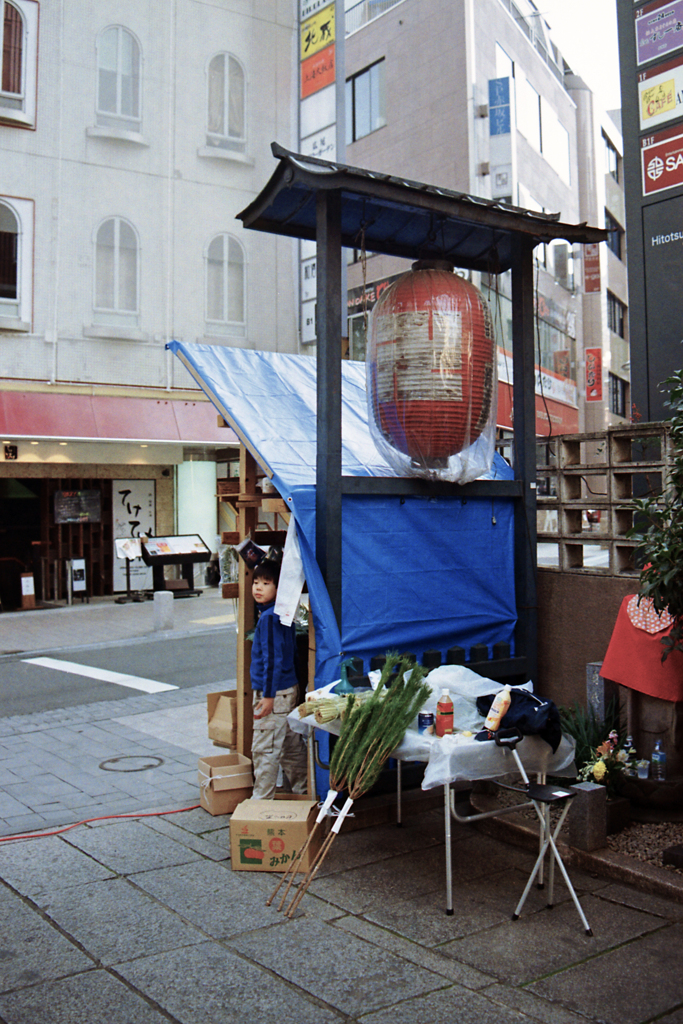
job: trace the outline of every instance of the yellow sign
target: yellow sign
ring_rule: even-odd
[[[333,3],[314,14],[301,25],[301,38],[300,59],[303,61],[333,43],[335,39],[335,4]]]
[[[643,89],[641,93],[642,119],[644,121],[663,113],[675,110],[676,102],[675,79],[671,80]]]

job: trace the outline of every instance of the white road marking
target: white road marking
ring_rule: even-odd
[[[24,663],[36,665],[54,670],[107,682],[148,693],[154,693],[176,689],[179,687],[153,680],[93,667],[46,657],[39,657],[31,659],[22,659]]]

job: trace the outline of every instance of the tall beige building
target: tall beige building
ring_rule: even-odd
[[[346,162],[532,210],[559,214],[562,221],[609,227],[611,240],[587,254],[560,242],[537,249],[537,432],[540,436],[601,427],[629,416],[624,229],[620,131],[565,63],[540,10],[528,0],[347,0],[345,52],[346,98]],[[395,260],[364,252],[362,238],[349,258],[349,346],[351,358],[363,358],[365,315],[388,280],[405,268]],[[511,414],[509,348],[511,313],[508,279],[492,272],[476,281],[490,296],[499,342],[499,425],[509,427]],[[439,235],[435,224],[432,254],[438,255]]]

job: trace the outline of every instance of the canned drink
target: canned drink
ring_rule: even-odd
[[[434,714],[430,712],[420,712],[418,715],[418,734],[433,733],[434,721]]]

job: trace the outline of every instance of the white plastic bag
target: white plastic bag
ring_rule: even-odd
[[[281,624],[290,627],[296,614],[305,579],[296,528],[295,519],[292,514],[289,522],[284,550],[274,611],[279,617]]]

